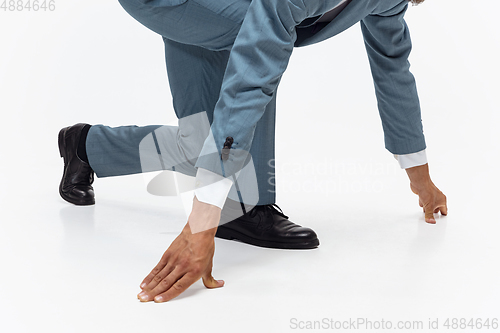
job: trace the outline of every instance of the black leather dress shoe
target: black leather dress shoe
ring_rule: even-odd
[[[58,142],[61,157],[64,159],[64,170],[62,179],[59,188],[59,192],[62,198],[67,201],[76,205],[91,205],[95,204],[94,191],[92,185],[94,178],[94,173],[89,164],[80,159],[77,154],[78,146],[82,130],[87,124],[76,124],[76,125],[64,128],[59,133]]]
[[[249,244],[262,247],[285,249],[312,249],[319,246],[319,241],[315,232],[309,228],[302,227],[288,220],[288,218],[275,203],[269,205],[255,206],[253,209],[240,217],[230,222],[220,225],[215,236],[219,238],[231,240],[237,240]]]

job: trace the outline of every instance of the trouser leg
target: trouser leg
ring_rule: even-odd
[[[170,6],[167,1],[123,0],[118,0],[123,8],[135,19],[149,29],[164,37],[180,43],[199,46],[212,50],[230,50],[238,33],[251,0],[190,0],[178,6]]]
[[[106,177],[164,170],[174,170],[192,176],[196,174],[194,164],[203,143],[208,133],[213,114],[213,110],[220,91],[220,86],[228,58],[228,51],[213,51],[191,45],[181,44],[163,37],[165,44],[165,55],[168,77],[172,93],[175,113],[179,119],[179,126],[165,126],[157,125],[141,127],[133,126],[110,127],[101,125],[93,125],[87,136],[87,153],[90,164],[98,177]]]
[[[211,50],[229,50],[237,34],[249,3],[249,1],[236,0],[220,0],[215,2],[206,0],[190,0],[179,6],[165,6],[158,1],[120,0],[120,3],[127,12],[146,27],[165,37],[185,44],[198,45]],[[142,172],[139,148],[140,142],[147,136],[160,127],[160,125],[142,127],[128,126],[113,128],[96,124],[90,129],[87,139],[87,152],[90,164],[98,177],[124,175]],[[201,101],[199,105],[195,104],[185,110],[175,109],[179,116],[200,112],[199,108],[207,101]],[[179,132],[178,128],[170,128],[170,137]],[[186,64],[196,66],[197,64],[186,61]],[[210,92],[204,96],[211,96]],[[179,95],[175,98],[179,100]]]

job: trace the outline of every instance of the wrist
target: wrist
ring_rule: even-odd
[[[212,240],[215,238],[215,234],[217,230],[217,227],[207,228],[209,229],[202,227],[204,226],[196,225],[190,221],[188,221],[184,227],[181,233],[185,235],[187,238],[192,239],[196,239],[196,241],[208,240]]]
[[[198,238],[209,237],[214,237],[219,223],[221,214],[221,210],[219,207],[199,201],[195,196],[193,200],[193,207],[184,231],[193,235],[198,235]]]
[[[432,186],[432,183],[429,172],[428,164],[424,164],[424,165],[417,166],[410,168],[405,169],[410,180],[411,185],[417,189],[422,189],[427,187]]]

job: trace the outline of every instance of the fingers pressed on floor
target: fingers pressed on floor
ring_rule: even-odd
[[[166,291],[171,288],[174,284],[184,276],[185,272],[181,271],[180,269],[176,268],[169,274],[160,281],[156,286],[156,287],[151,290],[141,292],[139,298],[142,301],[151,301],[158,295]]]
[[[156,275],[162,271],[168,262],[168,257],[165,253],[159,262],[141,283],[140,287],[142,289],[148,285],[154,278]]]
[[[173,272],[174,268],[172,265],[167,264],[160,272],[156,274],[153,278],[143,289],[143,290],[148,291],[150,291],[157,287],[169,274]]]
[[[154,299],[155,302],[165,302],[170,300],[178,296],[187,289],[191,285],[199,279],[188,274],[187,274],[180,279],[175,282],[168,290],[161,294],[156,296]]]
[[[436,222],[432,211],[425,212],[425,221],[428,223],[435,224]]]

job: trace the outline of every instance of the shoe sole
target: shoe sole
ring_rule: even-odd
[[[280,249],[313,249],[319,247],[319,239],[316,238],[315,240],[304,242],[289,242],[285,243],[283,242],[267,241],[254,238],[233,230],[229,230],[223,227],[219,227],[216,233],[215,237],[228,240],[236,240],[248,244],[260,247]]]
[[[69,127],[68,127],[61,129],[58,135],[58,142],[60,155],[64,162],[63,177],[61,180],[59,187],[59,193],[62,198],[66,201],[75,205],[82,206],[93,205],[95,204],[95,200],[89,201],[82,201],[76,200],[65,195],[63,191],[62,190],[62,186],[64,178],[64,171],[66,168],[66,157],[64,153],[65,149],[64,138],[66,131]]]

